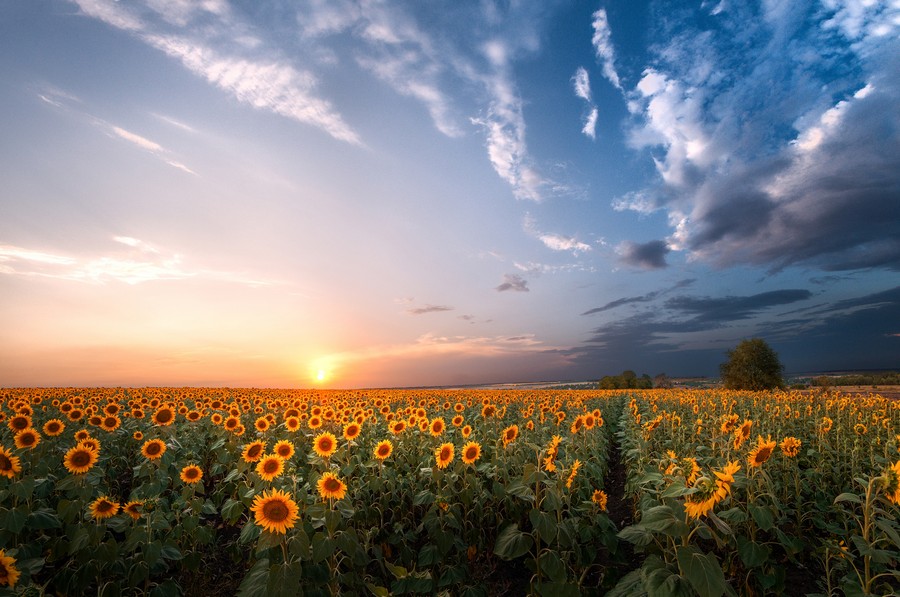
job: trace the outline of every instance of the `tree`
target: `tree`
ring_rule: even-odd
[[[751,390],[763,390],[784,387],[783,372],[784,368],[780,361],[776,352],[763,340],[758,338],[741,341],[733,350],[728,351],[728,361],[720,365],[720,370],[723,383],[726,389]]]

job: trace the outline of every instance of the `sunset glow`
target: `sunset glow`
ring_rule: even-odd
[[[0,6],[0,99],[4,108],[0,170],[0,386],[69,385],[175,385],[344,388],[595,379],[629,369],[652,375],[716,375],[727,350],[745,337],[765,337],[791,372],[895,367],[900,360],[900,210],[900,84],[896,75],[900,28],[896,6],[886,2],[764,3],[625,1],[503,3],[329,2],[264,3],[85,0],[11,0]]]

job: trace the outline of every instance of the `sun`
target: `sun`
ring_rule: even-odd
[[[327,377],[327,372],[323,369],[319,369],[316,374],[316,381],[321,382],[325,381]]]

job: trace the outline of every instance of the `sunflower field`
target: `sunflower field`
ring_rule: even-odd
[[[172,388],[58,389],[0,389],[0,594],[55,595],[462,595],[881,595],[899,591],[900,405],[879,396],[849,397],[831,393],[743,393],[726,391],[476,390],[342,391]]]

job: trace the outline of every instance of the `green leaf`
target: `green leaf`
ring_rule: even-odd
[[[751,503],[748,508],[749,512],[759,528],[762,530],[768,531],[772,529],[774,525],[774,517],[772,511],[769,507],[759,506]]]
[[[515,523],[504,528],[500,533],[497,538],[494,549],[494,553],[498,556],[507,560],[511,560],[522,556],[529,552],[533,544],[532,536],[519,530],[518,524]]]
[[[371,583],[367,582],[366,586],[372,594],[376,597],[389,597],[390,593],[388,589],[384,587],[375,585]]]
[[[536,509],[532,509],[529,513],[529,518],[532,526],[539,534],[541,541],[545,543],[552,543],[556,537],[557,533],[557,527],[555,517],[549,513]]]
[[[434,544],[427,544],[420,550],[418,555],[417,566],[421,568],[426,568],[434,565],[440,562],[440,555],[438,551],[438,547]]]
[[[385,565],[388,569],[394,576],[397,580],[407,577],[409,573],[405,567],[391,564],[390,562],[385,561]]]
[[[612,590],[607,593],[607,597],[645,597],[647,594],[644,584],[642,570],[638,569],[630,572],[621,578]]]
[[[564,583],[566,579],[567,574],[565,565],[557,552],[553,550],[543,552],[539,559],[540,572],[555,583]]]
[[[269,561],[266,557],[257,561],[244,578],[239,586],[238,597],[267,597],[268,592],[267,587],[269,576]]]
[[[27,518],[25,513],[18,509],[12,509],[7,512],[5,519],[4,529],[14,534],[19,533],[25,526]]]
[[[151,568],[160,560],[162,551],[162,544],[158,541],[154,541],[144,545],[143,550],[144,560]]]
[[[554,583],[542,583],[536,586],[536,591],[538,595],[549,597],[580,597],[582,593],[577,585],[570,584],[562,582]]]
[[[150,597],[179,597],[182,593],[181,589],[177,583],[173,579],[169,579],[162,582],[155,587],[153,589],[150,593]]]
[[[333,554],[336,546],[334,541],[325,536],[324,533],[319,532],[314,535],[312,542],[312,559],[313,563],[318,563],[323,561]]]
[[[239,536],[239,542],[242,544],[246,544],[256,540],[259,536],[261,532],[261,528],[255,524],[253,520],[248,520],[243,527]]]
[[[26,525],[32,529],[49,529],[60,528],[62,525],[54,510],[47,508],[41,508],[34,511],[28,516]]]
[[[737,536],[738,552],[744,564],[749,568],[754,568],[760,566],[768,560],[770,551],[767,546],[759,544],[740,535]]]
[[[178,547],[172,544],[167,544],[162,547],[161,555],[164,559],[176,561],[183,559],[183,555]]]
[[[521,499],[526,501],[533,502],[535,498],[534,492],[530,486],[526,485],[520,480],[514,480],[505,486],[505,490],[507,494]]]
[[[840,494],[835,498],[834,503],[835,504],[842,502],[850,502],[858,504],[862,504],[862,500],[857,494],[846,492]]]
[[[621,530],[617,535],[618,538],[638,546],[645,546],[650,544],[653,539],[652,533],[646,529],[638,525],[631,525]]]
[[[682,547],[676,547],[676,555],[679,566],[685,578],[701,597],[719,597],[726,592],[727,586],[723,572],[717,559],[712,554],[704,554],[692,546]]]

